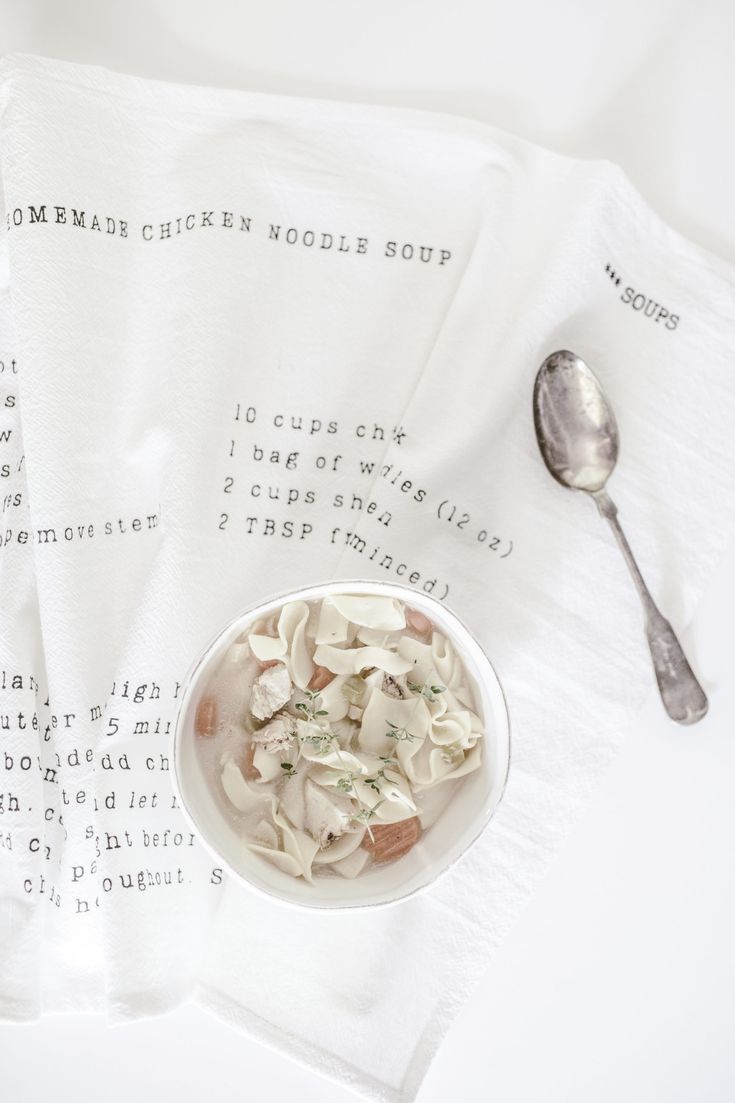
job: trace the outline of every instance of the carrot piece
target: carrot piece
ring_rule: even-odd
[[[318,691],[325,688],[336,676],[333,672],[322,666],[316,665],[313,675],[308,685],[309,689]]]
[[[406,609],[406,618],[407,624],[417,632],[424,635],[428,635],[431,633],[433,626],[429,618],[419,611],[414,609]]]
[[[216,699],[210,695],[204,695],[198,702],[195,715],[195,734],[200,737],[210,737],[214,735],[217,729],[218,712]]]
[[[421,829],[418,817],[413,817],[397,823],[372,825],[370,829],[372,836],[366,831],[361,845],[372,853],[376,862],[394,860],[403,856],[413,847],[420,837]]]
[[[258,780],[261,776],[260,771],[255,767],[254,762],[255,744],[251,741],[248,746],[245,758],[245,765],[243,770],[243,774],[246,780]]]

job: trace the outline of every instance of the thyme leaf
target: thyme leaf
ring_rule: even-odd
[[[384,770],[382,767],[373,777],[365,777],[362,779],[366,785],[373,789],[380,794],[380,781],[385,779]]]
[[[371,807],[363,807],[354,813],[350,818],[367,826],[375,815],[377,810],[384,801],[384,799],[380,799],[376,804]]]
[[[417,695],[426,697],[430,701],[434,701],[440,693],[445,692],[446,688],[440,685],[428,685],[428,683],[421,684],[407,680],[407,685],[409,690]]]
[[[408,741],[413,742],[417,737],[412,733],[403,727],[399,727],[395,724],[388,720],[389,729],[386,733],[386,737],[394,739],[398,742],[403,741]]]

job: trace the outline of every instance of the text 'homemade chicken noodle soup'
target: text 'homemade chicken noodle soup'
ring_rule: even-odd
[[[315,876],[339,875],[354,879],[375,864],[399,860],[436,821],[466,774],[481,766],[483,724],[477,713],[470,678],[452,645],[425,614],[392,597],[335,595],[312,601],[293,600],[251,626],[231,644],[201,693],[195,719],[197,752],[205,774],[244,845],[286,873],[312,881]]]

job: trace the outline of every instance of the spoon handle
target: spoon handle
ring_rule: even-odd
[[[658,609],[645,583],[617,517],[617,507],[604,489],[593,494],[596,503],[601,516],[609,522],[628,566],[644,607],[647,637],[655,674],[663,704],[670,718],[681,724],[693,724],[704,717],[708,708],[708,700],[691,668],[674,630]]]

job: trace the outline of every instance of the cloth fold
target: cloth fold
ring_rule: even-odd
[[[25,54],[0,61],[0,157],[4,223],[0,309],[0,495],[3,501],[0,646],[0,932],[0,1015],[22,1021],[55,1010],[95,1008],[115,1020],[157,1013],[191,997],[281,1051],[377,1100],[412,1100],[443,1034],[546,867],[653,682],[636,597],[613,541],[588,500],[554,485],[537,454],[530,393],[538,365],[556,347],[575,349],[598,371],[616,410],[623,446],[611,489],[646,578],[674,625],[685,625],[732,529],[735,506],[735,395],[730,370],[735,271],[665,227],[613,164],[567,160],[470,120],[429,113],[167,84]],[[187,829],[171,791],[169,743],[182,677],[205,642],[242,608],[268,594],[333,577],[399,579],[448,603],[474,630],[504,681],[514,731],[507,791],[492,824],[463,860],[428,892],[391,909],[344,915],[296,914],[230,883]]]

